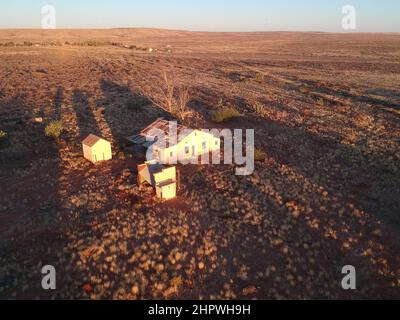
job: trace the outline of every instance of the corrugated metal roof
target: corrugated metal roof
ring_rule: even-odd
[[[141,135],[133,135],[135,136],[127,137],[126,139],[131,142],[135,144],[141,145],[142,144],[146,142],[146,137],[145,137]]]
[[[167,137],[169,134],[169,121],[162,119],[157,119],[157,120],[144,129],[142,130],[140,134],[144,136],[149,136],[150,131],[154,129],[157,129],[163,131]],[[192,130],[185,126],[178,124],[177,125],[177,130],[178,136],[182,131],[187,130]]]
[[[146,148],[148,148],[152,145],[157,141],[160,141],[161,137],[150,134],[152,129],[156,129],[161,131],[164,135],[163,139],[166,143],[166,146],[170,147],[176,144],[171,142],[169,128],[170,130],[170,122],[161,118],[155,121],[148,126],[144,129],[137,135],[132,136],[125,138],[129,141],[137,145],[140,145]],[[182,125],[177,124],[177,128],[176,126],[178,137],[177,135],[176,139],[178,143],[188,135],[192,133],[193,129],[187,127]],[[186,129],[186,134],[182,136],[182,134]],[[154,139],[153,141],[150,139]]]

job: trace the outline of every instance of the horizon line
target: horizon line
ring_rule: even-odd
[[[200,33],[314,33],[337,34],[399,34],[400,31],[359,31],[355,30],[347,31],[332,31],[310,30],[261,30],[233,31],[222,31],[198,30],[180,29],[152,27],[64,27],[53,29],[46,29],[34,27],[14,27],[10,28],[6,27],[0,27],[0,30],[5,31],[9,30],[10,31],[16,30],[20,31],[24,30],[37,31],[47,31],[52,32],[56,31],[73,30],[137,30],[153,30],[166,31],[177,32]]]

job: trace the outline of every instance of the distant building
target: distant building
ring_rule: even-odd
[[[95,135],[91,134],[82,142],[84,157],[93,163],[97,163],[103,161],[112,160],[112,154],[111,143]]]

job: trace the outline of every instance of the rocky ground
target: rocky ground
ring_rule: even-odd
[[[0,298],[105,299],[347,299],[400,298],[399,218],[400,198],[400,91],[398,87],[400,67],[399,35],[363,36],[303,35],[293,38],[292,34],[248,35],[246,44],[242,35],[205,39],[206,35],[184,36],[172,51],[149,54],[112,46],[86,47],[64,46],[26,47],[0,47],[0,130],[7,133],[0,146]],[[198,127],[252,128],[256,130],[256,146],[265,152],[266,160],[257,162],[255,174],[245,177],[234,176],[234,166],[181,166],[182,186],[177,199],[167,203],[157,200],[151,187],[139,190],[136,184],[136,166],[142,159],[128,150],[123,138],[135,133],[160,116],[173,118],[152,104],[136,111],[130,108],[130,102],[143,98],[141,89],[156,90],[147,79],[156,79],[161,69],[173,70],[180,82],[191,88],[191,114],[184,124]],[[95,166],[82,159],[81,141],[89,133],[99,134],[113,142],[114,160]],[[221,101],[241,112],[241,117],[222,126],[212,123],[210,115]],[[41,289],[41,266],[54,265],[57,271],[57,291],[46,292]],[[353,264],[357,270],[357,290],[348,292],[341,289],[341,268]],[[58,142],[44,136],[44,126],[55,119],[63,121],[64,131]],[[146,45],[163,48],[175,38],[169,34]]]

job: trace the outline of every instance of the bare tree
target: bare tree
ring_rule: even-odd
[[[175,78],[174,76],[168,76],[168,74],[165,70],[162,72],[163,86],[161,87],[161,91],[163,99],[164,108],[169,112],[173,112],[174,105],[176,104],[175,93],[176,89]]]
[[[183,120],[191,113],[188,110],[188,104],[190,100],[190,93],[188,88],[184,86],[178,89],[177,96],[177,108],[176,112],[179,118]]]
[[[184,120],[190,113],[187,108],[187,105],[190,99],[189,89],[185,86],[177,87],[177,81],[175,75],[172,71],[163,70],[161,73],[161,77],[157,78],[153,78],[147,77],[145,83],[141,84],[141,93],[145,96],[156,106],[174,115],[181,120]]]

